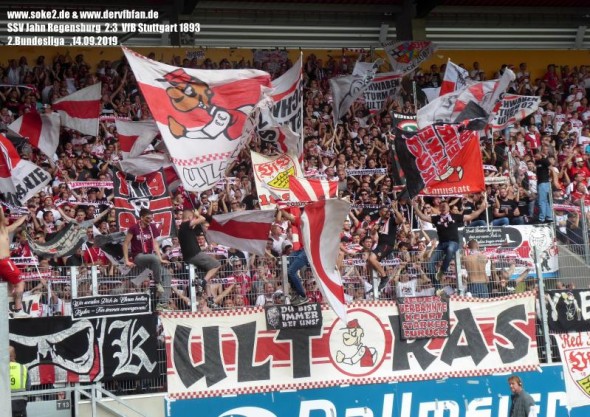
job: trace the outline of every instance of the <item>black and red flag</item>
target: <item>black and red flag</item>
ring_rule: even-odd
[[[465,128],[464,124],[437,124],[426,127],[415,134],[400,133],[396,136],[395,146],[400,166],[404,170],[406,181],[406,191],[411,199],[428,187],[430,193],[439,195],[464,194],[485,191],[485,186],[479,142],[479,133]]]
[[[157,224],[160,231],[160,236],[170,236],[173,231],[174,224],[173,215],[173,205],[168,191],[166,179],[162,170],[160,170],[149,174],[140,176],[130,175],[118,170],[114,178],[114,202],[116,213],[117,222],[121,231],[125,231],[130,227],[139,221],[139,211],[143,208],[147,208],[151,210],[153,214],[153,221]]]

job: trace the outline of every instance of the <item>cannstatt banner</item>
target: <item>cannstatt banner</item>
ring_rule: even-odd
[[[346,323],[342,322],[326,305],[323,309],[321,327],[268,329],[264,309],[258,308],[208,313],[165,313],[161,316],[165,331],[168,360],[168,391],[170,398],[194,398],[327,387],[348,384],[363,384],[423,380],[484,375],[502,372],[520,372],[537,369],[539,365],[535,333],[535,299],[531,292],[492,300],[452,297],[449,304],[450,329],[447,338],[402,339],[397,307],[392,301],[362,302],[348,306]],[[412,307],[416,320],[424,313],[417,302]],[[305,308],[297,311],[304,318]],[[426,327],[431,320],[423,320]]]

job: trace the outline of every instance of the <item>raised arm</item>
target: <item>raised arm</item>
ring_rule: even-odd
[[[411,204],[414,209],[414,214],[418,216],[418,218],[426,222],[432,223],[432,217],[423,213],[418,206],[417,202],[413,199],[411,202]]]

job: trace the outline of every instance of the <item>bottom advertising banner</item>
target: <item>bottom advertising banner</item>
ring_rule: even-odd
[[[166,401],[166,417],[193,417],[196,410],[207,410],[207,417],[381,417],[508,417],[510,409],[510,392],[507,379],[510,374],[425,381],[342,386],[321,389],[295,390],[224,397]],[[525,391],[533,396],[539,417],[586,417],[590,415],[590,406],[575,408],[568,412],[566,405],[566,396],[561,365],[541,366],[541,371],[519,372]]]

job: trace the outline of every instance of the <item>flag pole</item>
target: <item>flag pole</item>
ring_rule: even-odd
[[[303,155],[304,139],[304,118],[305,110],[304,106],[305,104],[304,93],[304,89],[305,88],[301,87],[301,108],[300,112],[301,122],[301,128],[299,134],[300,137],[298,151],[300,154],[296,156],[300,163]],[[300,47],[300,60],[301,64],[300,69],[300,76],[301,78],[300,83],[303,83],[303,52]]]
[[[414,104],[414,111],[417,112],[418,108],[417,95],[416,82],[415,79],[412,83],[413,92]]]

